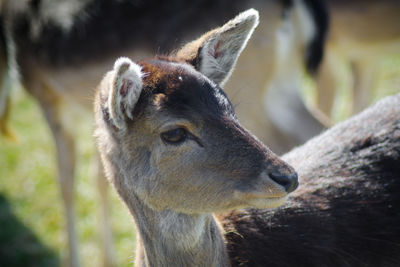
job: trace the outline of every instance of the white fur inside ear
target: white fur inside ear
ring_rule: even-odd
[[[108,102],[110,116],[113,120],[115,125],[120,129],[124,128],[125,116],[131,119],[133,119],[132,113],[133,109],[139,98],[142,88],[142,76],[141,67],[126,57],[117,59],[114,65],[113,74],[111,81]]]
[[[250,9],[244,12],[243,12],[217,30],[205,43],[201,53],[202,62],[201,60],[200,72],[221,85],[228,79],[233,69],[240,54],[246,45],[254,30],[259,22],[258,10]]]

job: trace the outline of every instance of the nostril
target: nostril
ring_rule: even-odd
[[[293,173],[288,175],[287,174],[277,173],[269,173],[269,177],[274,181],[280,185],[284,187],[287,193],[293,192],[298,186],[298,177],[297,173]]]

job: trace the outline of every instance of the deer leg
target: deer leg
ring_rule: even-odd
[[[109,213],[110,207],[109,209],[108,190],[108,182],[105,175],[100,159],[99,155],[96,153],[95,161],[96,169],[97,184],[99,195],[101,207],[100,213],[102,226],[101,224],[102,247],[103,263],[103,267],[115,266],[115,259],[114,254],[112,233],[109,218],[110,218]]]
[[[353,76],[353,102],[352,113],[355,114],[361,111],[369,105],[371,101],[372,91],[375,85],[377,68],[376,67],[377,62],[373,60],[361,60],[357,61],[353,61],[351,65]]]
[[[328,49],[323,62],[320,68],[316,79],[317,89],[317,108],[323,112],[327,117],[331,118],[333,106],[334,104],[339,81],[338,65],[340,64],[340,56],[333,52]]]
[[[69,253],[69,266],[79,266],[78,244],[75,226],[74,192],[75,156],[75,144],[73,135],[63,121],[61,115],[60,108],[62,108],[62,102],[58,96],[55,96],[54,92],[44,89],[47,95],[40,97],[36,96],[44,112],[45,117],[49,125],[55,141],[57,153],[58,173],[58,178],[66,216]]]

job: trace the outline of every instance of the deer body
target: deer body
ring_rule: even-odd
[[[228,250],[234,265],[257,266],[368,266],[375,267],[400,266],[400,166],[400,94],[386,98],[360,114],[341,123],[303,145],[286,154],[282,158],[296,168],[301,186],[294,192],[286,205],[272,211],[252,209],[235,211],[218,216],[226,232]]]

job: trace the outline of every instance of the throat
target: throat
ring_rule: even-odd
[[[142,206],[138,209],[130,210],[133,214],[137,228],[138,236],[138,240],[135,266],[230,266],[223,237],[219,226],[212,214],[191,215],[179,213],[172,211],[164,211],[158,212],[146,206]]]

